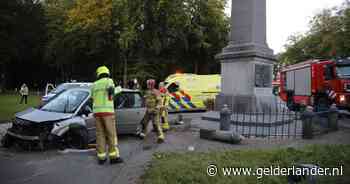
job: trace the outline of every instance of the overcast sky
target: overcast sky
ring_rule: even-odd
[[[318,12],[325,8],[330,8],[336,6],[341,5],[344,0],[267,0],[267,40],[268,44],[274,51],[276,53],[283,51],[283,46],[286,42],[289,36],[295,33],[302,33],[308,30],[308,24],[312,17]],[[230,15],[231,0],[228,0],[228,3],[226,11],[227,14]]]

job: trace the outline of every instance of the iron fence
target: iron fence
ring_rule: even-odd
[[[267,108],[260,111],[249,111],[243,112],[239,110],[239,106],[233,107],[233,113],[229,116],[231,127],[235,132],[244,136],[247,138],[257,137],[287,139],[306,138],[312,138],[313,135],[328,132],[331,130],[337,130],[338,110],[334,107],[327,111],[319,112],[315,112],[311,109],[303,109],[300,111],[294,111],[290,110],[283,104],[277,104],[272,108]]]
[[[280,111],[274,111],[272,110],[260,112],[234,112],[231,116],[231,122],[233,130],[237,133],[249,138],[250,137],[284,138],[298,138],[302,136],[302,121],[300,112],[294,112],[284,109]]]

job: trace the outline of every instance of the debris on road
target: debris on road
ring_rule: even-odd
[[[59,150],[58,152],[62,154],[73,153],[85,153],[90,152],[94,152],[97,150],[94,148],[90,148],[92,149],[69,149]]]
[[[243,136],[238,134],[233,131],[222,131],[211,129],[200,129],[200,138],[204,139],[213,140],[230,143],[233,144],[239,144],[244,138]]]

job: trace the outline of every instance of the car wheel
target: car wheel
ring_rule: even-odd
[[[1,143],[3,147],[8,148],[12,146],[13,144],[13,138],[7,134],[4,134],[6,135],[2,138]]]
[[[78,127],[80,128],[73,128],[68,131],[65,135],[65,143],[67,147],[77,149],[86,149],[88,146],[88,133],[86,129],[84,128],[82,128]]]

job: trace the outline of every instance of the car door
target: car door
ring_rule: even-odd
[[[83,112],[79,114],[82,114],[82,117],[85,121],[86,127],[88,131],[89,142],[95,141],[96,139],[96,133],[95,118],[92,112],[92,100],[91,98],[82,106],[81,111]],[[91,111],[91,113],[86,113],[87,111]],[[90,110],[87,110],[88,109]]]
[[[135,133],[137,128],[142,120],[146,111],[143,105],[143,100],[140,94],[141,93],[133,92],[122,92],[121,94],[117,95],[116,100],[116,106],[115,104],[116,110],[115,109],[116,115],[116,122],[117,130],[118,134],[131,134]]]

